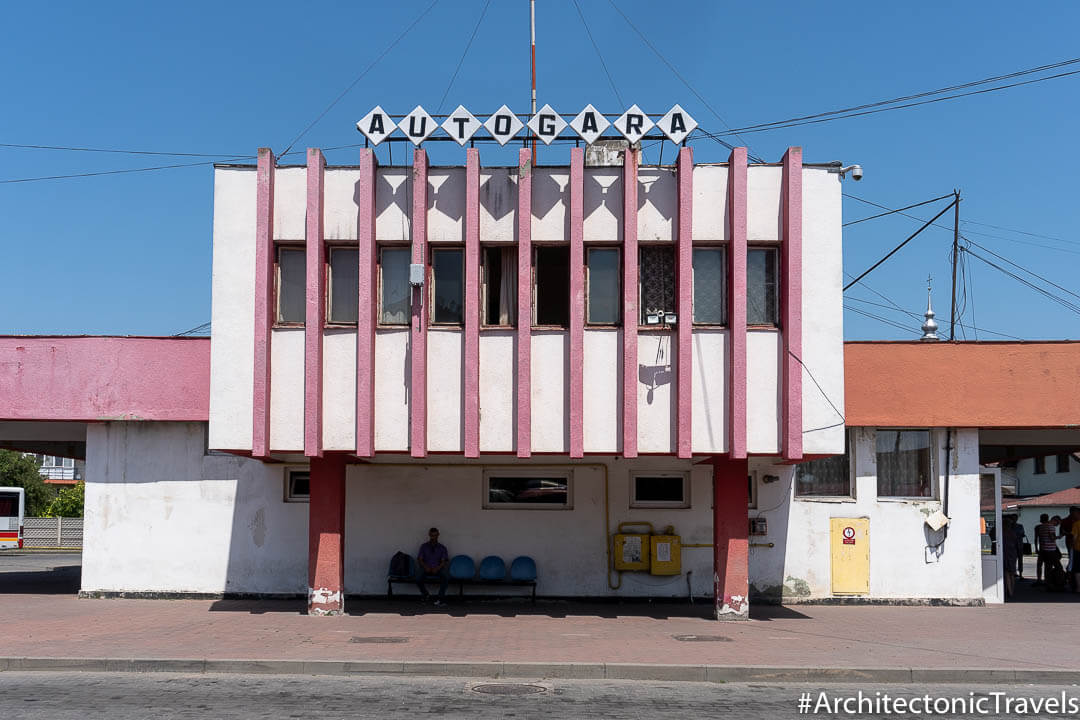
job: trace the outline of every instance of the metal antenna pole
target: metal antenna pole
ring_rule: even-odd
[[[530,4],[530,22],[531,44],[531,110],[530,117],[535,116],[537,111],[536,92],[536,42],[535,19],[535,0],[529,0]],[[536,137],[534,133],[532,136],[532,162],[535,167],[536,161]]]
[[[955,341],[956,307],[956,289],[959,233],[959,210],[960,194],[958,190],[954,190],[954,234],[952,260],[952,285],[950,319],[950,341]]]

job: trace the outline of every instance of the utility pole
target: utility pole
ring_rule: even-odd
[[[530,4],[530,24],[531,46],[531,109],[530,118],[535,116],[537,111],[536,92],[536,42],[535,19],[535,0],[529,0]],[[536,137],[534,133],[532,136],[532,165],[536,165],[536,157],[537,153],[536,146]]]
[[[958,243],[959,237],[959,212],[960,192],[954,189],[954,200],[953,204],[954,212],[954,232],[952,262],[952,285],[950,319],[950,341],[955,341],[956,309],[956,292],[957,266],[959,247]]]

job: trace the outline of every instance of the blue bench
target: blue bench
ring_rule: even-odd
[[[498,556],[488,556],[482,559],[478,570],[472,558],[464,555],[456,555],[451,561],[448,569],[450,585],[457,584],[459,588],[459,598],[464,596],[463,590],[465,585],[496,587],[502,586],[531,587],[531,602],[535,605],[536,598],[537,572],[535,560],[528,556],[521,556],[513,559],[508,573],[505,562]],[[387,598],[393,598],[392,589],[394,584],[401,583],[415,584],[416,560],[409,555],[409,575],[394,575],[388,571]],[[437,583],[439,579],[429,578],[425,579],[425,583]]]

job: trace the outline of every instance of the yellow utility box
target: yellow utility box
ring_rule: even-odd
[[[869,518],[830,518],[830,531],[832,590],[833,595],[854,595],[867,594],[869,590]]]
[[[628,534],[620,533],[614,535],[614,569],[622,571],[648,571],[650,567],[650,534]]]
[[[681,575],[681,538],[677,535],[651,535],[650,540],[650,556],[651,564],[650,575]]]

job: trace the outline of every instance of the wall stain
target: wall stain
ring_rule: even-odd
[[[259,508],[256,512],[250,526],[252,530],[252,536],[254,544],[258,547],[262,547],[265,541],[266,533],[265,508]]]

